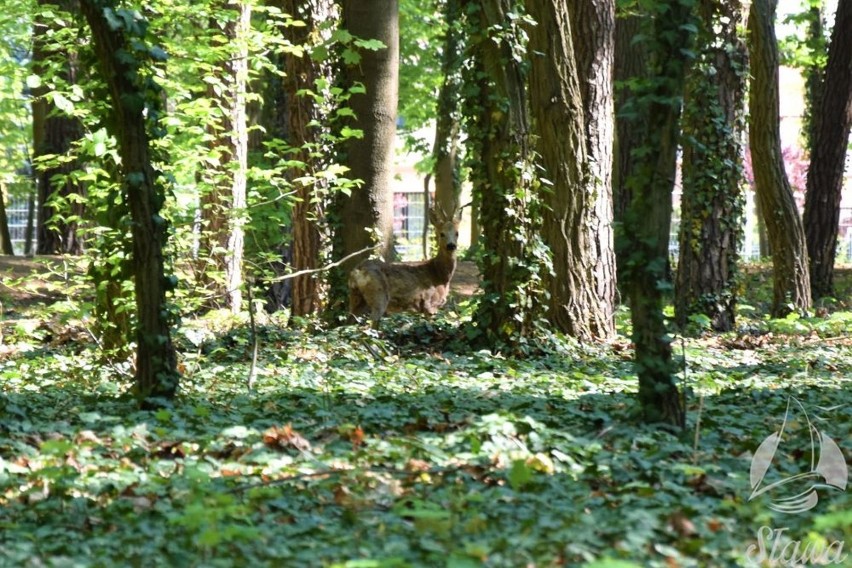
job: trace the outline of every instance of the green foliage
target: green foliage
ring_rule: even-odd
[[[448,32],[447,22],[441,16],[441,5],[446,3],[442,0],[401,0],[400,5],[400,42],[399,97],[398,114],[402,121],[402,134],[406,150],[415,152],[425,158],[431,154],[433,142],[422,137],[418,131],[434,122],[436,115],[436,102],[444,77],[442,65],[445,36]]]
[[[19,315],[6,315],[0,375],[0,551],[10,566],[38,561],[47,565],[134,565],[154,558],[166,565],[489,566],[553,565],[592,566],[742,566],[761,526],[788,527],[787,537],[815,542],[848,541],[850,492],[821,493],[818,508],[801,515],[774,514],[763,499],[748,500],[750,458],[764,438],[780,427],[789,393],[799,398],[823,432],[842,444],[852,436],[852,424],[843,412],[852,401],[848,311],[805,322],[806,328],[784,327],[793,322],[743,316],[740,333],[684,340],[686,386],[691,390],[689,434],[682,437],[637,424],[636,381],[630,366],[629,340],[622,334],[612,346],[579,346],[557,336],[534,357],[515,358],[469,349],[459,331],[469,311],[428,322],[396,315],[382,335],[350,326],[332,330],[284,329],[277,320],[261,320],[257,390],[245,391],[252,342],[244,321],[211,316],[185,321],[178,342],[186,380],[173,408],[141,412],[125,394],[131,380],[100,364],[86,335],[67,342],[70,324],[52,324],[53,339],[10,338],[10,326],[50,315],[20,306]],[[794,472],[801,441],[793,441],[778,465],[785,474]],[[751,289],[747,301],[759,304]]]
[[[30,40],[28,26],[33,2],[23,1],[21,2],[3,2],[0,6],[3,10],[3,17],[0,21],[0,99],[0,144],[0,183],[4,191],[16,196],[24,195],[31,187],[26,177],[24,168],[31,154],[31,146],[30,133],[27,127],[30,117],[30,108],[26,95],[27,90],[33,88],[27,72],[28,48]]]

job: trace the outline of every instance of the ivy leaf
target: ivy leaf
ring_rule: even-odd
[[[532,480],[533,474],[532,470],[524,460],[514,460],[508,474],[508,479],[513,489],[518,490],[527,484]]]
[[[112,8],[105,7],[103,10],[103,14],[106,21],[109,27],[113,31],[117,31],[123,27],[123,21],[117,17],[115,13]]]
[[[162,62],[168,60],[168,55],[165,50],[158,46],[150,46],[148,49],[150,56],[156,61]]]

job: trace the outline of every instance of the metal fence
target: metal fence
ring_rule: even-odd
[[[15,255],[21,255],[25,253],[26,233],[30,211],[30,203],[28,199],[19,197],[11,197],[7,199],[6,207],[6,211],[12,244]],[[33,226],[31,237],[33,245],[35,244],[35,222]]]
[[[423,244],[425,217],[425,201],[423,192],[394,193],[394,221],[393,225],[395,249],[400,258],[404,260],[418,260],[423,258]]]
[[[760,242],[756,215],[754,207],[754,196],[753,192],[746,192],[747,199],[744,232],[739,251],[740,260],[748,262],[761,260],[760,247]],[[852,263],[852,207],[840,207],[840,222],[836,262],[844,264]],[[672,260],[678,260],[679,250],[680,205],[676,202],[672,212],[669,245],[669,254]]]
[[[422,192],[394,193],[394,222],[393,226],[396,252],[402,260],[418,260],[423,258],[423,240],[425,217],[424,196]],[[6,209],[14,252],[18,255],[24,254],[29,212],[29,201],[25,198],[13,197],[8,199]],[[841,208],[837,263],[852,263],[852,207]],[[740,256],[742,260],[749,261],[760,260],[760,251],[756,220],[752,213],[747,215],[743,241],[740,246]],[[679,207],[675,206],[673,213],[670,235],[669,252],[672,259],[677,259],[679,251],[678,234],[680,222]],[[749,201],[747,211],[752,211],[753,204]],[[33,227],[32,242],[35,243],[35,229]]]

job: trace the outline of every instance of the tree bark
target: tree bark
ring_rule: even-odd
[[[744,15],[740,0],[700,0],[701,19],[698,44],[700,53],[687,78],[684,115],[682,122],[683,137],[681,218],[679,240],[679,254],[675,292],[675,310],[678,324],[683,327],[691,314],[703,314],[709,317],[714,331],[732,330],[735,318],[738,247],[742,235],[743,197],[741,193],[744,114],[743,109],[747,56],[746,47],[737,34]]]
[[[0,254],[7,255],[14,255],[14,254],[6,209],[6,193],[4,184],[0,183]]]
[[[216,297],[226,297],[226,304],[232,313],[240,313],[242,306],[243,259],[248,155],[248,140],[246,110],[246,96],[248,84],[248,55],[247,38],[250,28],[250,7],[243,2],[226,0],[219,6],[223,13],[228,13],[227,19],[221,24],[226,43],[219,46],[225,59],[220,65],[217,84],[208,86],[208,95],[214,102],[214,106],[220,109],[222,117],[219,123],[214,122],[208,129],[211,137],[211,150],[219,159],[203,176],[210,187],[201,200],[201,214],[203,226],[202,252],[212,263],[205,270],[220,270],[224,272],[224,280],[212,286]],[[221,25],[214,18],[211,25]]]
[[[625,182],[633,191],[633,197],[624,221],[625,240],[619,241],[623,251],[627,293],[631,312],[636,365],[639,382],[639,399],[646,422],[660,422],[679,427],[685,424],[685,409],[675,381],[670,337],[667,333],[663,311],[663,292],[667,285],[668,246],[672,204],[671,197],[675,178],[678,131],[686,69],[688,64],[686,55],[691,43],[690,25],[693,20],[691,8],[676,0],[659,3],[668,9],[655,14],[649,44],[636,47],[649,51],[649,79],[636,87],[634,105],[643,120],[635,125],[641,128],[641,143],[631,157],[633,169],[629,171]]]
[[[442,71],[444,78],[438,97],[436,108],[436,129],[433,155],[435,160],[434,172],[435,190],[435,206],[450,215],[456,206],[460,206],[461,184],[457,155],[460,138],[459,110],[461,91],[462,38],[459,25],[460,15],[460,0],[447,0],[444,9],[446,29],[442,59]]]
[[[36,13],[33,36],[33,72],[44,80],[42,85],[33,89],[32,107],[33,117],[33,141],[38,209],[36,225],[37,229],[36,254],[82,254],[84,247],[83,239],[78,235],[78,220],[84,213],[85,187],[66,176],[80,167],[76,159],[59,164],[47,165],[39,163],[38,158],[51,156],[66,157],[71,150],[72,144],[83,136],[83,127],[78,119],[62,113],[45,96],[49,91],[47,74],[53,59],[61,68],[60,80],[69,86],[76,84],[79,67],[77,52],[56,46],[51,37],[57,24],[55,15],[49,19],[43,19],[40,8]],[[72,14],[79,11],[78,0],[38,0],[39,8],[47,6]]]
[[[295,152],[287,159],[296,160],[305,164],[305,170],[298,170],[294,177],[300,177],[306,173],[310,175],[323,168],[322,158],[316,158],[316,149],[321,143],[321,130],[316,125],[322,118],[319,106],[312,97],[299,93],[306,89],[313,92],[316,88],[315,81],[326,75],[319,63],[312,60],[308,52],[299,56],[292,54],[284,58],[286,75],[284,82],[287,104],[288,143]],[[310,183],[301,183],[295,180],[296,199],[292,212],[292,270],[297,271],[314,269],[319,266],[321,238],[319,222],[323,214],[322,205],[316,191],[317,185],[324,183],[318,179]],[[284,12],[304,22],[306,26],[291,26],[286,29],[287,39],[294,45],[311,45],[317,24],[325,19],[332,10],[332,0],[314,0],[308,3],[301,0],[284,0],[280,3]],[[320,292],[316,278],[312,275],[304,275],[292,279],[292,292],[291,313],[295,316],[304,316],[314,313],[320,306]]]
[[[132,218],[133,264],[137,314],[136,390],[143,407],[150,408],[160,406],[173,398],[177,390],[179,377],[175,350],[170,335],[169,311],[165,296],[169,284],[164,274],[163,248],[167,240],[166,222],[158,215],[165,198],[160,186],[159,173],[153,166],[146,121],[156,121],[159,101],[158,85],[140,75],[142,55],[131,46],[131,37],[140,42],[139,25],[132,30],[124,28],[113,29],[107,17],[117,20],[114,1],[81,0],[82,11],[92,32],[93,42],[103,79],[107,84],[114,118],[111,122],[117,139],[122,165],[124,192]]]
[[[586,71],[592,68],[592,56],[582,60],[574,54],[582,50],[574,46],[575,27],[570,24],[567,0],[528,0],[527,9],[537,24],[530,31],[530,51],[533,55],[530,71],[530,101],[545,177],[551,183],[544,195],[544,239],[553,254],[553,273],[547,279],[550,296],[548,319],[557,329],[585,341],[608,338],[614,333],[613,316],[613,268],[611,219],[601,219],[601,210],[611,212],[611,193],[598,176],[605,172],[608,181],[611,168],[611,148],[599,139],[607,124],[612,125],[612,112],[606,113],[608,99],[611,111],[612,97],[600,93],[593,79],[585,84],[585,105],[581,81],[581,61],[586,63]],[[608,58],[605,53],[597,63],[598,68],[611,69],[606,63],[611,57],[611,41]],[[608,257],[602,258],[601,243],[608,243]],[[598,81],[609,84],[610,78],[605,71]],[[597,121],[586,117],[593,112],[599,115]],[[592,110],[588,105],[602,105],[601,110]],[[607,50],[599,45],[595,53]],[[584,30],[600,35],[600,30]],[[589,41],[594,45],[598,38]]]
[[[614,76],[615,108],[616,113],[613,158],[613,198],[614,222],[618,224],[623,223],[626,212],[632,200],[632,191],[627,182],[628,177],[633,168],[633,153],[642,143],[640,138],[642,129],[638,127],[640,119],[634,106],[635,82],[647,77],[647,50],[633,44],[634,40],[641,32],[642,19],[638,14],[624,14],[615,20]],[[620,273],[622,260],[618,258]]]
[[[804,227],[810,262],[810,280],[814,299],[833,294],[833,278],[839,228],[840,206],[844,181],[845,161],[852,122],[852,2],[846,0],[838,3],[822,88],[818,90],[820,94],[820,104],[812,110],[813,130],[810,166],[808,171],[804,219]]]
[[[782,317],[792,311],[805,311],[811,307],[810,283],[808,273],[808,257],[803,227],[784,167],[781,150],[779,118],[778,51],[774,27],[777,0],[754,0],[751,5],[748,27],[750,33],[749,50],[751,66],[749,127],[749,138],[754,174],[756,197],[760,204],[772,250],[773,270],[773,302],[771,310],[773,316]]]
[[[518,54],[527,52],[522,30],[512,27],[520,24],[507,16],[516,8],[515,0],[481,0],[469,2],[467,7],[470,47],[474,57],[474,71],[468,76],[473,79],[466,87],[465,113],[469,118],[467,129],[469,134],[468,147],[474,157],[471,176],[475,201],[478,205],[483,253],[480,266],[483,282],[483,296],[475,317],[478,329],[484,331],[488,344],[511,344],[532,332],[535,321],[547,305],[541,294],[542,285],[538,257],[542,254],[536,224],[542,213],[535,210],[537,197],[532,188],[532,153],[524,66],[518,60]]]
[[[802,119],[802,132],[804,139],[805,149],[809,155],[814,148],[815,126],[814,114],[819,112],[818,108],[822,98],[822,91],[824,83],[825,63],[816,56],[827,51],[823,21],[823,5],[811,5],[806,8],[806,16],[805,46],[811,55],[811,61],[803,67],[802,74],[805,81],[805,110]]]
[[[366,92],[353,94],[348,104],[357,116],[352,127],[363,131],[363,138],[350,140],[346,145],[346,163],[350,169],[349,177],[364,182],[361,186],[353,189],[349,197],[344,197],[340,206],[341,227],[338,240],[340,247],[336,257],[340,258],[377,243],[379,255],[389,261],[393,254],[393,203],[391,191],[398,96],[399,48],[399,15],[398,0],[343,0],[343,27],[357,38],[381,41],[386,47],[376,50],[360,49],[360,63],[347,68],[347,78],[350,85],[363,84]],[[367,254],[345,262],[341,270],[346,273]],[[372,236],[369,230],[375,230],[377,234]]]

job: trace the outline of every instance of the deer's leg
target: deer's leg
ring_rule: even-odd
[[[354,316],[359,316],[363,314],[368,306],[365,297],[358,288],[351,288],[349,298],[349,312]]]
[[[371,304],[371,317],[374,329],[379,329],[379,322],[386,311],[389,301],[389,297],[387,293],[380,293],[375,295]]]

